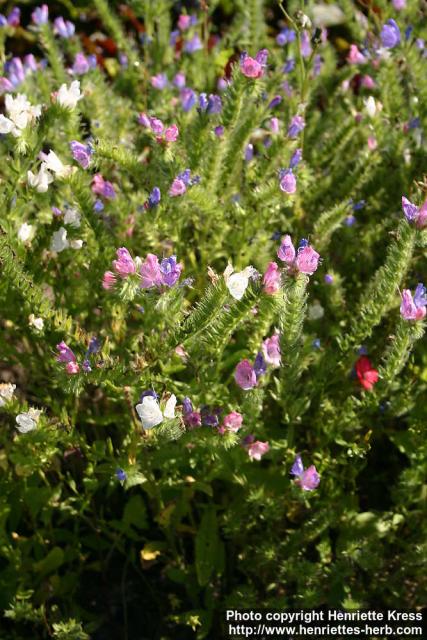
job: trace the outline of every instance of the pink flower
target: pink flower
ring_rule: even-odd
[[[113,184],[110,182],[105,180],[102,175],[98,173],[94,175],[91,188],[93,193],[99,195],[103,196],[106,198],[114,199],[116,195]]]
[[[311,246],[307,245],[299,249],[296,259],[296,266],[300,272],[304,274],[311,275],[317,270],[320,256]]]
[[[269,123],[271,131],[276,134],[277,132],[278,134],[280,129],[280,125],[279,121],[277,117],[273,117],[272,119],[271,117],[270,123]]]
[[[263,279],[263,283],[264,287],[263,289],[265,293],[271,295],[277,293],[280,289],[280,284],[281,278],[279,268],[276,262],[270,262],[264,275]]]
[[[145,113],[141,112],[138,117],[138,123],[147,128],[151,128],[151,126],[150,117]]]
[[[290,236],[289,235],[285,235],[277,253],[278,258],[284,262],[291,265],[294,261],[296,253],[295,249]]]
[[[113,288],[115,284],[117,279],[116,275],[112,272],[107,270],[104,274],[102,282],[102,287],[107,290]]]
[[[369,136],[367,142],[369,150],[373,151],[377,148],[378,144],[376,138],[373,136]]]
[[[182,31],[184,31],[188,29],[191,23],[191,16],[183,14],[182,13],[179,17],[178,22],[178,28]]]
[[[238,432],[242,425],[243,419],[242,415],[240,413],[233,411],[224,417],[223,423],[223,427],[227,430],[231,432]]]
[[[238,385],[244,390],[248,390],[256,386],[257,382],[257,378],[254,369],[251,364],[246,358],[237,365],[235,372],[235,380]]]
[[[79,364],[78,366],[77,362],[68,362],[65,368],[68,374],[73,375],[79,373]]]
[[[113,260],[113,267],[115,271],[119,274],[121,278],[125,278],[129,275],[135,273],[136,269],[135,264],[129,252],[126,248],[123,247],[118,249],[116,253],[119,260]]]
[[[184,181],[179,178],[175,178],[169,190],[169,196],[174,197],[182,195],[186,192],[186,185]]]
[[[179,134],[179,130],[177,126],[178,125],[173,124],[165,130],[164,137],[165,135],[165,140],[168,142],[173,142],[177,140]]]
[[[317,471],[315,466],[312,465],[305,470],[303,472],[297,481],[300,485],[303,490],[311,491],[317,488],[320,482],[320,476]]]
[[[201,418],[201,413],[196,411],[192,411],[184,416],[184,422],[189,429],[191,430],[200,427],[202,423]]]
[[[240,67],[241,71],[246,77],[253,78],[260,78],[263,74],[263,68],[261,64],[255,59],[249,56],[245,56],[243,60],[241,60]]]
[[[280,339],[279,334],[275,334],[269,338],[265,339],[262,344],[262,352],[265,360],[267,364],[270,364],[276,367],[280,366],[281,362]]]
[[[362,86],[366,88],[371,89],[375,88],[376,84],[372,77],[369,75],[365,75],[362,77],[361,84]]]
[[[142,277],[141,284],[141,288],[151,288],[155,286],[160,286],[162,282],[162,275],[160,270],[160,266],[157,255],[151,254],[147,254],[146,258],[140,269],[140,273]]]
[[[415,291],[414,297],[409,289],[404,289],[401,296],[402,300],[400,310],[401,317],[406,320],[416,320],[414,321],[422,320],[426,315],[426,306],[427,304],[426,289],[422,283],[419,283]]]
[[[393,7],[398,11],[399,11],[405,8],[406,6],[406,0],[392,0]]]
[[[347,57],[347,62],[350,64],[362,64],[366,62],[366,58],[359,50],[356,44],[351,44],[349,53]]]
[[[251,444],[247,447],[248,454],[251,460],[255,460],[259,461],[263,455],[269,451],[269,442],[256,441]]]
[[[64,341],[61,341],[57,346],[58,353],[57,360],[58,362],[67,363],[76,362],[76,357],[72,350],[68,347]]]

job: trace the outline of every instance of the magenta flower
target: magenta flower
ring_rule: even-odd
[[[113,200],[116,196],[113,184],[111,182],[104,180],[103,176],[99,173],[94,175],[91,188],[93,193]]]
[[[422,320],[426,315],[426,306],[427,304],[426,289],[422,283],[418,283],[414,296],[413,297],[409,289],[404,289],[401,296],[402,300],[400,310],[401,317],[406,320],[416,320],[414,321]]]
[[[263,277],[263,291],[267,294],[271,295],[277,293],[280,289],[281,276],[280,273],[279,268],[276,262],[270,262],[265,273]]]
[[[240,69],[243,74],[244,75],[249,78],[258,78],[262,76],[264,72],[264,68],[266,64],[268,54],[267,50],[260,50],[257,54],[255,58],[253,58],[246,53],[246,52],[241,55],[240,62]]]
[[[162,284],[162,274],[160,270],[160,266],[157,255],[151,254],[147,254],[146,258],[142,265],[141,264],[140,273],[142,278],[141,283],[141,287],[145,289],[151,288]]]
[[[307,245],[298,250],[296,261],[296,266],[300,273],[311,275],[317,270],[320,256],[311,246]]]
[[[118,273],[121,278],[126,278],[131,274],[135,273],[136,269],[135,264],[129,252],[126,248],[122,247],[117,250],[116,253],[118,259],[113,261],[113,267],[116,273]]]
[[[154,134],[159,135],[163,134],[164,127],[163,123],[160,119],[153,117],[152,116],[149,120],[150,124],[150,127]]]
[[[277,333],[272,336],[264,340],[262,344],[262,353],[264,357],[265,362],[274,366],[275,367],[279,367],[281,363],[280,336]]]
[[[278,250],[277,255],[280,260],[290,265],[294,262],[296,254],[295,248],[289,235],[285,235]]]
[[[270,447],[268,442],[256,441],[247,447],[248,454],[251,460],[255,460],[260,461],[262,456],[268,452]]]
[[[257,385],[257,377],[254,369],[250,362],[246,358],[237,365],[235,372],[235,380],[238,385],[244,390],[249,390]]]
[[[76,357],[73,351],[68,347],[64,341],[61,341],[56,347],[58,351],[57,361],[63,363],[76,363]]]
[[[296,184],[296,178],[293,173],[292,169],[287,169],[281,171],[279,175],[280,177],[280,189],[284,192],[288,194],[292,194],[296,192],[297,185]]]
[[[179,130],[177,126],[178,125],[173,124],[166,129],[164,135],[166,141],[169,142],[175,142],[177,139],[179,135]]]
[[[313,465],[304,470],[304,468],[301,457],[300,455],[297,455],[295,459],[294,463],[291,469],[291,473],[296,479],[297,484],[299,484],[303,490],[310,491],[316,489],[319,484],[320,480],[320,476],[317,471],[315,466]]]
[[[223,420],[223,426],[227,430],[231,432],[238,432],[241,427],[243,422],[243,418],[241,414],[237,412],[233,411],[226,415]]]
[[[109,290],[113,288],[116,283],[117,279],[116,275],[112,272],[107,270],[104,274],[102,282],[102,286],[105,290]]]
[[[169,190],[169,195],[172,197],[180,196],[184,194],[186,192],[187,188],[185,183],[182,179],[178,178],[175,178]]]
[[[183,14],[181,14],[178,19],[178,27],[181,31],[185,31],[186,30],[190,27],[191,23],[191,16]]]

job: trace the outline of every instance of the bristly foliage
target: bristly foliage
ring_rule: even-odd
[[[61,2],[39,7],[31,0],[15,11],[0,17],[0,90],[3,96],[0,119],[0,425],[0,639],[100,640],[104,638],[218,638],[226,635],[222,611],[228,608],[421,608],[426,602],[425,542],[427,361],[424,332],[427,229],[425,224],[427,99],[427,11],[425,3],[376,0],[375,6],[350,0],[334,3],[260,0],[183,3],[161,0]],[[314,464],[321,480],[308,487],[306,476],[289,475],[297,453],[307,470]]]

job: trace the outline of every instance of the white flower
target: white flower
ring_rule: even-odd
[[[81,219],[80,215],[76,209],[67,206],[64,216],[63,220],[65,224],[69,225],[75,228],[79,228],[81,223]]]
[[[34,226],[27,223],[23,223],[20,227],[18,231],[18,238],[21,242],[25,243],[30,241],[34,238],[35,230]]]
[[[64,227],[60,227],[60,229],[53,233],[50,246],[50,250],[58,253],[69,247],[69,243],[67,237],[67,231]]]
[[[365,109],[370,118],[374,118],[382,109],[382,103],[374,99],[373,96],[369,96],[368,98],[364,99]]]
[[[78,250],[82,248],[83,244],[83,240],[81,239],[73,239],[75,240],[70,240],[70,247],[73,249]]]
[[[175,406],[177,401],[176,397],[173,393],[166,403],[163,414],[160,408],[158,401],[152,396],[145,396],[140,404],[136,405],[136,410],[144,428],[145,429],[150,429],[162,422],[164,418],[171,419],[175,418]]]
[[[58,103],[65,107],[72,109],[76,107],[78,101],[83,97],[80,91],[80,82],[76,80],[71,83],[69,88],[66,84],[62,84],[56,95],[56,99]]]
[[[42,317],[36,318],[32,313],[29,317],[29,324],[34,327],[37,331],[42,331],[44,327],[44,321]]]
[[[24,129],[34,120],[40,116],[41,112],[41,105],[32,106],[24,94],[17,94],[15,97],[8,93],[5,97],[5,108],[9,117],[6,117],[0,114],[0,134],[12,133],[15,137],[19,137],[23,129]]]
[[[7,383],[1,383],[0,386],[0,407],[3,407],[6,403],[12,399],[16,386],[15,384]]]
[[[48,186],[54,179],[51,173],[47,169],[46,163],[42,163],[39,172],[36,174],[29,170],[27,173],[27,181],[30,186],[34,188],[40,193],[44,193],[48,190]]]
[[[42,411],[30,408],[28,412],[22,413],[16,416],[16,422],[18,426],[16,427],[20,433],[27,433],[35,429],[40,415]]]
[[[251,266],[246,267],[243,271],[237,273],[233,273],[234,270],[232,265],[228,265],[223,275],[228,289],[233,298],[239,300],[242,298],[249,283],[249,278],[254,277],[258,272]]]
[[[48,154],[41,152],[40,154],[40,158],[43,162],[48,170],[54,173],[58,177],[65,177],[69,175],[71,171],[72,167],[69,165],[64,165],[62,162],[53,150],[50,150]]]
[[[177,401],[176,397],[173,393],[166,403],[165,408],[163,414],[165,418],[172,419],[175,417],[175,408]]]
[[[145,396],[140,404],[136,405],[136,410],[144,428],[145,429],[150,429],[159,424],[163,421],[163,415],[161,411],[160,407],[156,399],[152,396]]]

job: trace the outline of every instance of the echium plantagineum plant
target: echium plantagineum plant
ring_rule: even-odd
[[[112,3],[93,0],[83,24],[76,13],[62,16],[47,3],[21,13],[18,5],[0,19],[3,106],[1,116],[0,310],[1,536],[0,601],[5,614],[0,626],[9,638],[66,638],[137,637],[137,629],[148,628],[148,637],[219,638],[224,607],[418,607],[425,603],[425,530],[421,521],[427,466],[425,437],[427,364],[422,345],[427,299],[424,285],[427,215],[426,142],[427,110],[426,7],[420,2],[379,0],[373,13],[348,0],[333,6],[297,2],[200,3],[199,11],[178,13],[170,0],[131,2],[117,13]],[[38,45],[22,59],[10,47],[21,32]],[[215,11],[231,12],[223,23]],[[337,25],[347,34],[336,39]]]

